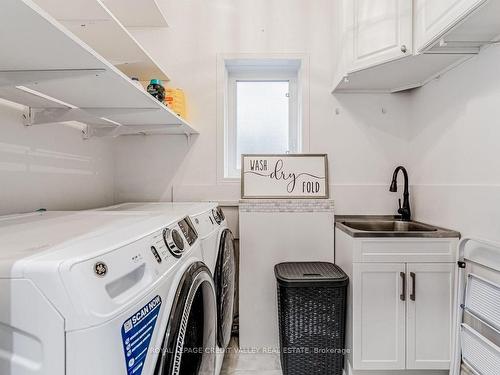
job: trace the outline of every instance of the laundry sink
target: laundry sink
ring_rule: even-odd
[[[352,216],[348,217],[337,217],[337,227],[353,237],[459,237],[459,233],[457,232],[427,224],[413,221],[403,221],[395,217],[365,216]]]
[[[437,228],[423,224],[415,222],[397,221],[347,221],[343,222],[343,224],[353,229],[365,231],[378,232],[385,231],[394,232],[428,232],[437,231]]]

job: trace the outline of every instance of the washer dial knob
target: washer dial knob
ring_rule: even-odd
[[[185,244],[184,246],[184,241],[181,234],[175,229],[165,229],[163,232],[163,237],[165,244],[173,256],[180,258],[184,250]]]
[[[161,263],[162,261],[162,259],[159,254],[155,246],[151,246],[151,248],[150,249],[157,262],[157,263]]]

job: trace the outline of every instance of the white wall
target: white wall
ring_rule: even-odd
[[[413,194],[414,213],[417,219],[457,229],[464,235],[473,235],[500,241],[500,72],[499,68],[500,56],[500,48],[493,46],[483,51],[477,56],[435,81],[415,92],[412,98],[412,114],[410,131],[411,175]]]
[[[190,146],[184,136],[133,136],[120,138],[113,142],[96,139],[83,142],[77,130],[59,126],[26,128],[21,125],[19,109],[1,106],[0,163],[0,214],[28,211],[42,207],[53,209],[79,209],[108,204],[125,201],[210,199],[231,201],[239,199],[239,187],[231,184],[216,185],[216,143],[217,53],[300,53],[309,55],[310,152],[325,152],[329,155],[332,197],[340,214],[394,213],[398,195],[387,192],[393,169],[398,163],[409,167],[415,218],[460,230],[464,233],[500,240],[500,126],[500,72],[498,68],[500,48],[492,47],[430,84],[409,94],[387,95],[330,95],[330,89],[337,52],[333,36],[335,26],[331,0],[273,0],[187,0],[183,1],[165,0],[161,3],[169,17],[170,29],[136,32],[136,36],[172,76],[172,85],[185,88],[189,105],[189,118],[201,133]]]
[[[40,208],[55,210],[85,209],[113,203],[113,159],[111,142],[97,139],[83,141],[80,130],[59,125],[25,127],[21,121],[22,111],[20,106],[0,102],[0,215],[33,211]]]
[[[336,201],[337,213],[394,213],[397,199],[388,189],[393,169],[397,164],[406,162],[406,120],[410,104],[406,96],[374,95],[359,96],[341,95],[334,97],[330,94],[335,56],[333,32],[333,6],[330,0],[305,1],[301,0],[197,0],[175,1],[163,1],[170,29],[135,32],[137,38],[165,68],[172,78],[171,85],[184,88],[188,101],[189,120],[201,133],[191,147],[187,147],[185,137],[125,137],[116,141],[116,201],[145,200],[171,200],[210,199],[235,201],[239,199],[239,185],[217,185],[216,172],[217,116],[216,112],[217,86],[217,54],[222,53],[284,54],[303,53],[309,55],[310,119],[310,152],[328,152],[332,179],[332,196]],[[339,108],[339,115],[335,115],[335,108]]]

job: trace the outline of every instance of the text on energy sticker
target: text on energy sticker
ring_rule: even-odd
[[[149,347],[153,334],[162,301],[160,296],[156,296],[147,304],[125,321],[122,326],[121,331],[123,345],[126,365],[128,375],[141,375],[145,362]]]

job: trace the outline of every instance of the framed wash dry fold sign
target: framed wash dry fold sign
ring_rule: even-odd
[[[241,191],[243,199],[261,199],[284,198],[289,199],[328,198],[329,194],[328,187],[328,163],[326,154],[300,154],[270,155],[244,154],[242,158],[241,179]]]

